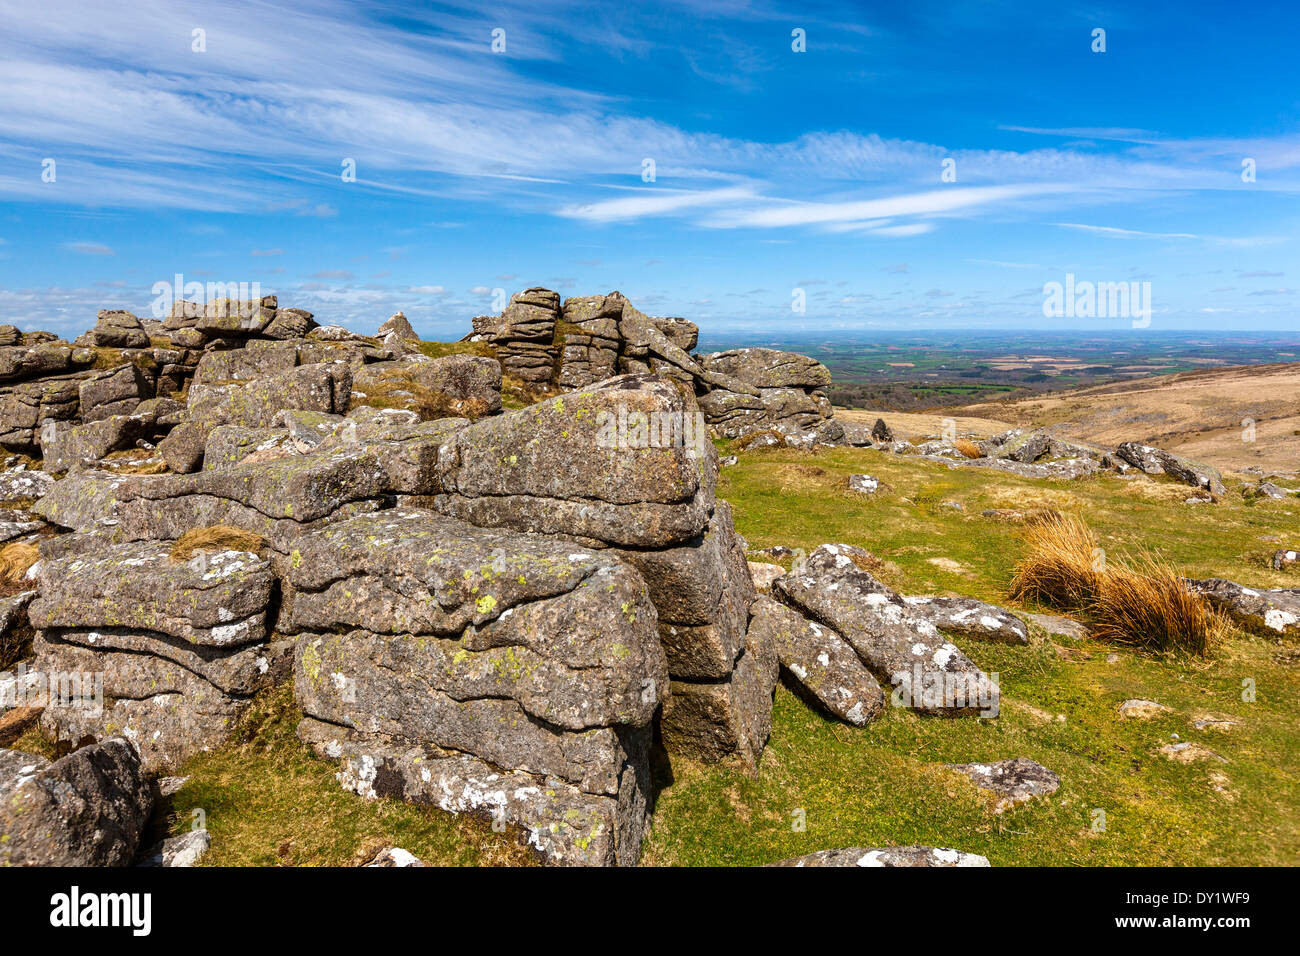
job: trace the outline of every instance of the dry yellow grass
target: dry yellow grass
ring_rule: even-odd
[[[1032,600],[1067,609],[1084,609],[1095,603],[1100,586],[1101,572],[1100,551],[1092,531],[1082,519],[1075,515],[1052,512],[1026,524],[1025,538],[1029,549],[1027,555],[1018,566],[1011,585],[1011,597],[1021,600]]]
[[[1027,555],[1018,565],[1011,587],[1012,598],[1030,600],[1081,613],[1091,621],[1093,633],[1098,639],[1165,650],[1180,649],[1205,656],[1222,635],[1223,621],[1201,598],[1188,590],[1179,571],[1150,554],[1128,561],[1107,558],[1088,525],[1077,515],[1047,513],[1026,525]]]
[[[175,541],[170,551],[170,556],[173,560],[182,561],[190,560],[194,554],[227,551],[244,551],[261,555],[268,544],[263,537],[255,533],[229,526],[218,525],[210,527],[191,529]]]
[[[19,543],[11,543],[0,549],[0,580],[12,584],[22,581],[27,572],[40,558],[39,548],[34,545]]]
[[[979,417],[969,414],[963,409],[953,409],[951,414],[928,412],[904,412],[885,410],[852,409],[836,407],[834,411],[836,419],[864,424],[870,428],[878,418],[883,418],[899,439],[915,441],[940,435],[953,428],[959,433],[990,436],[1007,430],[1014,426],[997,417]],[[985,410],[998,408],[995,404],[987,404],[979,407]]]
[[[964,456],[969,459],[974,459],[982,457],[982,453],[978,445],[974,442],[965,438],[959,438],[953,441],[953,446]]]
[[[1178,648],[1205,656],[1222,635],[1223,622],[1204,600],[1187,589],[1179,572],[1166,564],[1148,556],[1140,559],[1136,567],[1122,566],[1111,568],[1101,577],[1101,586],[1090,612],[1095,621],[1093,634],[1104,640],[1155,647],[1164,650]]]
[[[1300,455],[1300,363],[1206,369],[1088,387],[1011,401],[963,406],[952,411],[967,416],[983,416],[1020,427],[1060,425],[1060,433],[1110,447],[1129,440],[1145,442],[1228,471],[1251,466],[1292,472]],[[1254,436],[1246,436],[1245,421],[1256,422]],[[976,427],[976,433],[994,432]]]

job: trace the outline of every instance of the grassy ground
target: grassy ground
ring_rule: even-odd
[[[486,821],[389,800],[367,801],[342,790],[334,778],[336,765],[315,759],[293,733],[301,715],[287,686],[262,698],[242,722],[233,744],[190,761],[182,771],[189,779],[156,816],[157,837],[190,829],[198,809],[213,839],[202,865],[225,866],[350,866],[364,863],[383,847],[401,846],[432,865],[517,865],[535,862],[517,832],[495,833]]]
[[[1031,647],[1014,647],[963,640],[958,643],[984,670],[1000,674],[1004,711],[994,720],[926,718],[893,707],[865,729],[854,729],[820,717],[786,688],[778,688],[771,741],[758,772],[677,763],[675,783],[662,793],[643,861],[655,864],[754,864],[831,847],[930,844],[981,853],[997,865],[1297,864],[1300,860],[1300,663],[1281,664],[1282,644],[1236,632],[1208,662],[1080,641],[1062,649],[1037,628]],[[1300,542],[1300,505],[1289,503],[1247,506],[1238,496],[1219,506],[1184,506],[1186,492],[1160,483],[1133,484],[1112,478],[1053,484],[974,469],[950,472],[939,465],[862,450],[836,449],[813,454],[788,450],[752,452],[724,472],[719,493],[734,505],[738,528],[754,548],[778,544],[809,549],[830,540],[865,545],[888,562],[886,577],[905,592],[967,594],[1007,604],[1005,589],[1021,547],[1015,526],[979,515],[986,508],[1047,506],[1080,510],[1108,548],[1152,548],[1199,575],[1217,574],[1260,586],[1296,585],[1295,576],[1267,567],[1277,538]],[[980,791],[939,764],[1019,757],[1035,758],[1061,776],[1058,793],[995,816]],[[1176,738],[1198,742],[1228,760],[1175,764],[1155,751]],[[1129,697],[1154,698],[1172,711],[1150,720],[1121,720],[1115,707]],[[853,471],[880,477],[884,490],[870,499],[841,487]],[[1191,721],[1211,714],[1240,722],[1229,730],[1194,730]],[[1242,680],[1255,681],[1256,702],[1242,701]],[[807,821],[803,833],[795,829],[796,811]],[[962,513],[942,506],[947,500],[964,504]],[[1105,831],[1093,827],[1103,810]]]
[[[784,686],[777,689],[771,741],[757,772],[675,761],[672,780],[659,799],[642,862],[655,865],[758,864],[829,847],[931,844],[980,853],[997,865],[1297,864],[1300,858],[1300,660],[1281,643],[1236,632],[1207,660],[1052,639],[1036,628],[1031,646],[1017,648],[962,639],[963,651],[1001,680],[1003,713],[994,720],[925,718],[893,707],[866,728],[856,729],[822,718]],[[1300,544],[1300,502],[1245,502],[1235,493],[1222,505],[1185,506],[1186,488],[1105,477],[1066,483],[1024,479],[985,470],[948,471],[944,466],[861,449],[749,451],[723,473],[718,493],[734,505],[738,528],[755,548],[778,544],[807,549],[836,540],[866,546],[887,562],[882,576],[905,593],[952,593],[1007,603],[1006,588],[1022,548],[1015,525],[980,516],[986,508],[1052,507],[1083,512],[1107,550],[1152,548],[1197,576],[1219,575],[1257,586],[1296,586],[1296,573],[1271,571],[1267,561],[1277,546]],[[339,789],[332,765],[312,759],[292,734],[298,715],[286,690],[259,702],[233,746],[196,758],[183,770],[190,778],[159,822],[177,833],[190,827],[192,808],[202,808],[214,840],[205,865],[353,864],[383,845],[400,845],[432,864],[529,863],[514,834],[494,834],[486,824],[388,800],[366,802]],[[1019,757],[1035,758],[1061,776],[1061,789],[1052,796],[994,816],[981,792],[939,764]],[[1174,763],[1155,751],[1174,739],[1199,743],[1227,760]],[[1121,720],[1115,707],[1130,696],[1155,699],[1173,710],[1150,720]],[[842,486],[853,471],[880,477],[883,489],[873,498],[852,494]],[[1194,730],[1191,720],[1211,715],[1239,721],[1228,730]],[[1244,679],[1255,682],[1257,700],[1242,701]]]

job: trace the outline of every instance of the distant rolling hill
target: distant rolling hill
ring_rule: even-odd
[[[879,413],[905,437],[937,433],[945,416],[955,419],[959,431],[992,432],[1009,427],[1058,426],[1062,434],[1112,446],[1124,441],[1142,441],[1234,472],[1253,465],[1268,471],[1300,472],[1300,362],[1202,369],[1067,390],[1015,400],[985,402],[946,409],[932,409],[923,414]],[[838,409],[836,414],[851,419],[875,419],[876,411]],[[1254,423],[1253,438],[1247,420]]]

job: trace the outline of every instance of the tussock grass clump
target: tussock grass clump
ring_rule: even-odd
[[[17,584],[23,580],[27,572],[40,558],[39,548],[34,545],[14,542],[6,545],[0,550],[0,580],[9,584]]]
[[[1205,656],[1222,635],[1223,620],[1202,598],[1187,588],[1180,573],[1170,566],[1150,557],[1144,557],[1136,567],[1119,566],[1102,576],[1102,585],[1090,612],[1095,621],[1094,632],[1100,639],[1155,647],[1162,650],[1180,649]]]
[[[1033,600],[1062,609],[1081,613],[1090,621],[1094,635],[1102,640],[1167,650],[1178,649],[1205,656],[1222,634],[1223,621],[1201,598],[1187,588],[1179,571],[1149,554],[1130,560],[1107,559],[1088,525],[1079,516],[1048,512],[1026,524],[1027,555],[1017,566],[1010,593],[1017,600]]]
[[[958,438],[953,441],[953,446],[964,456],[969,459],[976,459],[984,456],[977,443],[965,438]]]
[[[1052,512],[1045,512],[1026,522],[1025,538],[1028,546],[1028,555],[1018,564],[1011,586],[1011,596],[1018,600],[1033,600],[1064,609],[1082,610],[1095,603],[1101,587],[1097,542],[1091,530],[1080,517]]]
[[[187,561],[198,553],[212,553],[226,551],[245,551],[261,555],[267,547],[267,542],[262,536],[252,532],[230,526],[217,525],[211,527],[191,529],[176,540],[170,551],[170,557],[177,561]]]

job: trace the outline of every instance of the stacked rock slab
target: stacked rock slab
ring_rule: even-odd
[[[557,864],[635,865],[650,808],[649,750],[654,716],[668,680],[653,607],[640,576],[611,557],[552,538],[477,528],[424,510],[395,509],[353,518],[301,538],[287,572],[281,631],[297,635],[294,690],[307,716],[299,735],[323,757],[340,760],[342,785],[366,797],[393,796],[458,812],[478,812],[527,830],[529,842]]]
[[[516,294],[501,315],[475,317],[472,339],[491,343],[497,350],[504,372],[534,386],[578,390],[615,375],[651,372],[678,381],[697,396],[707,421],[726,437],[738,437],[773,428],[792,437],[828,443],[844,438],[823,390],[831,383],[830,373],[821,363],[800,354],[766,349],[746,349],[700,357],[691,354],[698,341],[698,326],[682,318],[646,316],[617,291],[605,295],[571,297],[563,301],[551,290],[532,288]]]
[[[47,332],[22,332],[13,326],[0,326],[0,444],[16,452],[35,453],[54,437],[44,426],[51,421],[72,426],[134,414],[137,407],[153,398],[166,398],[184,390],[204,357],[224,350],[250,350],[284,341],[297,351],[297,364],[342,358],[341,353],[308,338],[316,324],[310,313],[299,309],[279,308],[273,295],[252,300],[216,298],[204,305],[183,300],[176,302],[166,320],[142,318],[122,309],[101,310],[92,329],[68,343]],[[356,363],[393,357],[370,339],[364,345],[350,344]],[[140,438],[132,434],[125,448]],[[89,445],[103,440],[99,435]]]
[[[706,371],[750,385],[759,392],[756,396],[720,387],[710,391],[700,401],[710,421],[724,437],[735,438],[766,429],[793,433],[814,432],[831,422],[832,408],[823,390],[831,384],[831,374],[824,365],[805,355],[763,348],[748,348],[715,353],[706,357],[703,364]],[[828,443],[843,435],[842,430],[837,434],[821,435]]]
[[[530,288],[514,295],[500,317],[482,316],[473,318],[474,336],[494,344],[504,373],[529,383],[538,384],[550,382],[554,373],[555,357],[553,351],[556,323],[560,315],[560,298],[557,292],[541,288]]]
[[[639,571],[649,587],[672,682],[659,726],[668,751],[711,761],[734,754],[749,762],[757,761],[769,733],[771,700],[778,667],[771,642],[749,634],[748,622],[754,589],[728,505],[716,500],[717,453],[705,438],[693,397],[668,379],[649,374],[622,376],[466,427],[449,440],[438,456],[440,493],[427,502],[434,509],[476,525],[552,536],[603,550]]]
[[[269,563],[250,552],[226,551],[173,560],[168,542],[120,544],[38,563],[37,596],[27,611],[36,633],[34,670],[65,676],[67,685],[46,708],[41,723],[48,734],[73,746],[122,734],[135,743],[147,772],[172,767],[193,754],[223,742],[251,695],[268,685],[276,660],[287,648],[272,642],[268,614],[275,586]]]

